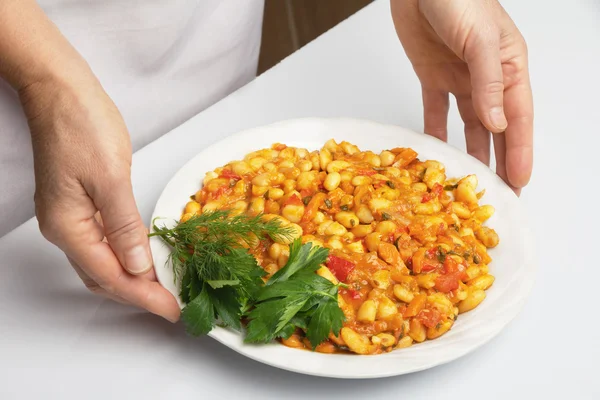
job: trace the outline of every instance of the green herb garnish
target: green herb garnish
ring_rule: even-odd
[[[391,188],[391,189],[395,189],[396,188],[394,183],[393,182],[388,180],[389,181],[386,181],[387,186]]]
[[[182,311],[182,319],[189,333],[196,336],[208,333],[215,326],[217,318],[225,325],[240,330],[242,313],[248,308],[263,284],[262,278],[265,274],[264,270],[257,264],[256,260],[242,245],[250,246],[258,240],[267,238],[290,237],[292,233],[290,228],[281,226],[278,220],[262,221],[261,216],[251,217],[243,214],[231,217],[228,211],[214,211],[195,216],[171,229],[154,225],[154,232],[148,236],[158,236],[171,246],[172,250],[169,258],[173,267],[175,279],[181,279],[180,298],[188,304]]]
[[[303,204],[306,206],[308,205],[312,198],[312,196],[307,196],[302,199]]]
[[[282,226],[277,218],[266,222],[259,216],[254,217],[245,215],[232,216],[228,211],[215,211],[196,216],[171,228],[153,226],[154,232],[148,236],[158,236],[172,248],[170,256],[176,280],[181,280],[180,298],[187,304],[182,311],[181,318],[189,335],[198,336],[210,332],[217,323],[241,331],[243,316],[249,320],[245,340],[254,343],[265,343],[279,337],[287,338],[298,328],[304,329],[313,347],[326,340],[330,333],[339,334],[345,317],[337,302],[338,286],[314,273],[328,258],[328,249],[313,246],[309,243],[302,245],[299,238],[291,244],[289,260],[285,266],[264,283],[265,271],[258,265],[254,256],[245,248],[256,244],[257,240],[274,239],[291,236],[293,232],[290,228]]]
[[[343,205],[339,208],[343,211],[347,211],[349,210],[349,206],[347,205]]]
[[[258,295],[255,307],[248,314],[249,321],[245,341],[252,343],[267,343],[278,337],[288,338],[296,328],[305,328],[307,337],[314,348],[326,339],[332,331],[336,336],[341,329],[345,317],[338,305],[337,295],[339,286],[314,273],[328,258],[328,249],[313,246],[310,242],[302,246],[298,239],[290,246],[290,256],[287,264],[269,279]]]
[[[383,220],[390,220],[392,219],[391,215],[385,212],[384,213],[383,211],[381,215]]]
[[[332,203],[330,199],[325,199],[324,202],[327,208],[330,209],[332,208]]]

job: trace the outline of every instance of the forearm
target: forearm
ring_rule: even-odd
[[[75,79],[80,76],[91,74],[87,65],[79,53],[75,50],[34,0],[0,0],[0,55],[0,77],[4,78],[17,92],[32,84],[49,80],[66,78]]]

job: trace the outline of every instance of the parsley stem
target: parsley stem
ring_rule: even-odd
[[[314,294],[318,294],[322,295],[326,297],[328,297],[336,301],[337,302],[338,298],[328,293],[320,291],[315,291]]]

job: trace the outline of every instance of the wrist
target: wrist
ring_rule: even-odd
[[[23,68],[15,79],[11,82],[14,88],[19,94],[29,88],[36,86],[42,86],[46,87],[55,86],[73,86],[84,83],[95,81],[96,79],[87,62],[73,49],[67,49],[63,52],[58,52],[50,58],[45,60],[35,61]]]
[[[30,121],[44,115],[64,115],[59,110],[71,109],[82,103],[87,103],[88,99],[97,95],[98,91],[102,91],[101,85],[88,67],[72,65],[68,68],[64,68],[60,71],[53,71],[49,69],[24,82],[22,86],[18,88],[18,96],[26,116]]]

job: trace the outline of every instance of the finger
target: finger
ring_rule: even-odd
[[[97,292],[101,294],[105,291],[110,295],[120,298],[134,305],[173,322],[178,321],[180,309],[173,295],[159,284],[142,277],[129,274],[122,266],[108,242],[104,241],[104,232],[102,227],[94,217],[96,210],[94,205],[89,197],[79,198],[77,203],[66,211],[53,209],[49,212],[40,213],[43,217],[40,222],[40,226],[45,237],[52,239],[84,274],[83,278],[89,277],[91,281],[85,280]],[[100,288],[95,287],[92,282],[96,283]]]
[[[151,270],[153,265],[146,228],[141,219],[134,199],[130,181],[128,176],[117,179],[109,180],[110,184],[104,187],[92,196],[101,216],[105,234],[109,244],[123,267],[130,273],[136,275],[142,275]]]
[[[126,306],[131,306],[133,305],[129,302],[115,295],[113,295],[109,293],[102,288],[98,286],[99,290],[92,290],[89,288],[92,293],[99,295],[107,299]]]
[[[481,122],[474,109],[472,100],[470,96],[457,96],[457,105],[461,118],[464,123],[464,129],[466,142],[467,152],[485,164],[489,166],[490,162],[490,145],[491,141],[490,137],[490,133],[486,127]]]
[[[119,297],[115,295],[110,294],[99,285],[86,274],[77,264],[73,259],[67,256],[69,262],[88,290],[93,293],[100,295],[114,301],[124,305],[130,305],[132,304]]]
[[[472,39],[467,40],[464,56],[468,66],[471,78],[473,106],[480,120],[489,131],[496,133],[504,131],[507,126],[507,122],[503,106],[504,87],[502,65],[500,55],[499,35],[492,27],[478,31]]]
[[[424,111],[424,132],[443,141],[447,141],[447,120],[449,108],[449,94],[446,92],[435,90],[431,90],[423,88],[422,91],[422,95]]]
[[[506,169],[508,179],[513,187],[521,188],[527,185],[531,177],[533,164],[533,104],[531,87],[527,78],[524,78],[523,81],[509,88],[505,93],[505,108],[508,121],[508,125],[506,131]]]
[[[150,281],[157,281],[157,278],[155,273],[154,268],[153,268],[144,274],[139,276]],[[94,217],[98,223],[102,226],[103,231],[104,230],[104,226],[103,225],[101,216],[99,212],[97,212]],[[146,229],[145,227],[146,232],[146,236],[149,232],[147,228]],[[106,237],[105,239],[104,237],[103,241],[107,241]]]
[[[179,318],[180,310],[175,298],[157,282],[151,281],[144,277],[132,275],[125,271],[109,244],[102,241],[102,236],[101,228],[95,219],[92,217],[78,224],[78,231],[70,233],[82,239],[70,244],[67,253],[88,277],[110,295],[118,297],[136,306],[163,317],[174,323]],[[85,232],[93,232],[86,235]]]
[[[142,278],[147,280],[156,282],[157,280],[156,274],[154,269],[152,269],[145,274],[140,276]]]
[[[95,279],[108,293],[113,294],[137,306],[147,310],[152,313],[162,316],[173,323],[178,320],[180,312],[179,307],[173,295],[164,288],[157,282],[149,280],[141,276],[137,276],[131,275],[124,270],[108,244],[104,243],[100,243],[91,249],[90,256],[96,259],[100,265],[100,263],[106,267]]]
[[[508,178],[506,164],[506,142],[504,133],[493,134],[494,152],[496,160],[496,173],[499,177],[503,179],[506,184],[518,195],[520,194],[520,190],[512,185],[511,184]]]

